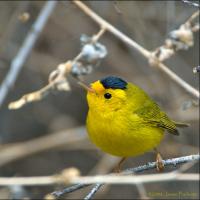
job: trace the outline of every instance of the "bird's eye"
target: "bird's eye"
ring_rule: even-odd
[[[106,99],[109,99],[113,96],[109,93],[105,93],[104,96]]]

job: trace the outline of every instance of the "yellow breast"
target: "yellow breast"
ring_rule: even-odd
[[[103,115],[97,112],[90,110],[88,114],[87,121],[87,128],[89,136],[93,143],[97,145],[103,151],[116,156],[125,157],[134,156],[145,153],[145,152],[149,151],[155,147],[159,144],[163,136],[163,130],[155,127],[146,126],[140,121],[136,115],[123,114],[124,112],[119,111],[113,112],[113,114],[109,113],[109,116]]]

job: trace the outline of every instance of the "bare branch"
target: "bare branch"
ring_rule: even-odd
[[[95,185],[89,193],[89,195],[88,193],[86,197],[84,197],[84,200],[88,200],[92,198],[101,187],[101,186],[105,185],[102,183],[99,183],[95,184]]]
[[[73,192],[80,189],[84,188],[88,186],[90,186],[90,184],[77,184],[73,185],[62,190],[53,192],[49,195],[56,198],[58,198],[64,195],[64,194]]]
[[[182,0],[183,2],[184,3],[185,3],[191,6],[199,8],[200,6],[198,3],[193,2],[190,0]]]
[[[111,156],[107,154],[105,154],[97,164],[89,173],[89,175],[100,174],[108,173],[110,171],[114,169],[114,167],[118,164],[121,159],[121,158],[113,156]],[[141,199],[149,199],[146,194],[145,188],[143,184],[141,183],[139,183],[135,185],[140,195]],[[89,194],[84,198],[86,199],[91,199],[94,194],[98,191],[102,184],[96,184],[92,189]],[[108,189],[109,185],[106,185],[106,188],[104,185],[104,191]]]
[[[0,166],[3,166],[13,161],[15,161],[40,152],[49,150],[50,149],[59,147],[63,146],[67,146],[74,145],[74,143],[81,141],[82,143],[86,137],[86,132],[85,127],[79,127],[75,128],[61,131],[53,134],[51,134],[24,142],[16,143],[0,149]]]
[[[130,184],[147,183],[160,182],[173,180],[177,180],[182,181],[182,180],[189,181],[199,181],[199,174],[191,174],[193,173],[185,174],[179,174],[171,172],[172,173],[154,174],[149,175],[129,176],[118,176],[114,175],[110,176],[103,175],[105,176],[93,176],[79,177],[75,177],[73,181],[71,182],[76,183],[91,184],[98,183],[117,184]]]
[[[183,87],[187,91],[199,98],[199,92],[194,88],[187,83],[173,72],[165,65],[161,61],[165,60],[175,53],[173,40],[171,39],[166,40],[166,44],[156,49],[155,51],[151,52],[147,50],[125,35],[118,30],[100,17],[80,1],[73,1],[77,5],[93,19],[102,27],[98,33],[91,38],[91,43],[95,43],[104,33],[107,30],[114,34],[115,36],[119,38],[124,42],[134,48],[147,58],[152,65],[157,66],[169,76],[173,80]],[[70,90],[70,87],[66,77],[70,74],[76,77],[86,74],[91,73],[92,66],[88,66],[88,69],[84,69],[84,64],[78,61],[85,57],[89,62],[93,62],[97,58],[99,58],[99,52],[96,58],[96,54],[89,45],[85,45],[82,50],[72,61],[68,61],[57,66],[57,69],[49,75],[49,84],[39,90],[25,95],[20,99],[16,101],[9,104],[9,109],[17,109],[30,102],[37,101],[43,99],[47,95],[54,89],[68,91]],[[196,31],[198,27],[191,25],[194,19],[196,19],[200,12],[196,12],[179,28],[182,30],[173,31],[173,35],[175,35],[179,38],[181,42],[175,45],[179,50],[187,45],[190,46],[193,44],[193,37],[191,37],[192,32]],[[181,27],[185,27],[183,31]],[[179,35],[179,32],[184,33]],[[184,35],[189,35],[190,37],[186,36]],[[187,38],[187,41],[184,39]],[[180,45],[178,47],[176,45]],[[88,52],[90,52],[89,56]],[[93,55],[91,54],[93,51]],[[79,70],[82,68],[83,70]]]
[[[0,108],[3,103],[10,89],[14,84],[16,80],[25,61],[33,47],[36,41],[44,27],[48,19],[55,7],[57,3],[57,1],[47,1],[43,9],[41,11],[37,19],[33,25],[30,31],[25,39],[23,44],[18,53],[12,61],[9,72],[8,73],[6,77],[3,81],[0,88]]]
[[[198,154],[194,155],[186,156],[181,157],[164,160],[163,161],[164,166],[172,166],[176,167],[179,163],[180,164],[191,162],[198,160],[199,162],[200,158],[200,155]],[[141,172],[152,169],[155,169],[156,167],[156,162],[150,162],[146,164],[145,165],[136,167],[125,170],[120,174],[124,175],[128,175]],[[75,191],[82,188],[90,186],[90,184],[89,183],[85,184],[84,183],[80,183],[76,185],[74,185],[72,186],[59,191],[55,191],[52,193],[50,194],[52,195],[56,198],[58,198],[67,193]],[[98,182],[94,187],[94,189],[92,189],[91,193],[90,193],[84,198],[91,198],[103,184],[104,183]],[[194,176],[191,178],[195,179],[198,177]],[[187,177],[183,177],[187,179],[189,178]]]
[[[125,43],[131,46],[137,50],[146,57],[148,57],[150,56],[150,52],[144,48],[140,45],[138,44],[133,40],[121,32],[117,29],[102,18],[99,16],[83,3],[82,2],[78,0],[74,0],[73,2],[84,12],[89,16],[96,22],[101,26],[105,27],[106,29],[118,38],[122,40]]]
[[[70,90],[70,86],[67,80],[67,77],[70,73],[73,77],[77,78],[82,75],[85,75],[92,72],[93,69],[100,61],[102,59],[106,56],[107,52],[106,48],[104,46],[97,42],[101,36],[105,33],[106,29],[102,27],[97,34],[93,35],[91,38],[87,36],[83,35],[80,41],[84,44],[80,53],[72,60],[67,61],[64,63],[59,64],[55,70],[50,73],[49,78],[49,82],[46,86],[39,90],[28,94],[23,95],[19,100],[10,103],[8,107],[10,108],[8,109],[18,109],[28,103],[41,100],[42,99],[48,95],[52,90],[64,91],[68,91]],[[87,61],[87,64],[84,64],[81,60]]]
[[[152,53],[152,55],[156,57],[160,62],[162,62],[174,55],[177,51],[182,50],[186,50],[190,47],[194,45],[194,32],[198,31],[199,29],[199,24],[194,23],[195,20],[198,19],[199,15],[200,12],[198,11],[194,13],[193,13],[191,17],[176,30],[171,31],[169,34],[169,36],[165,41],[164,45],[161,46],[155,49]]]
[[[72,184],[70,183],[86,184],[86,185],[94,183],[100,183],[121,184],[133,184],[155,182],[160,182],[172,180],[185,180],[194,181],[199,180],[199,174],[185,174],[177,173],[177,171],[173,171],[169,173],[157,174],[144,175],[134,176],[126,176],[131,174],[135,171],[140,171],[143,166],[138,167],[126,170],[119,174],[102,175],[96,176],[79,176],[79,171],[75,168],[71,168],[63,170],[60,174],[51,176],[37,177],[18,177],[4,178],[0,178],[0,186],[17,185],[24,185],[29,186],[34,185],[38,185],[43,186],[41,185],[64,184]],[[193,155],[171,159],[163,160],[164,165],[169,165],[169,163],[174,165],[183,163],[187,162],[191,162],[200,159],[200,155]],[[102,186],[99,184],[94,187],[97,189],[93,189],[94,193]],[[156,165],[154,161],[153,163],[150,163],[150,166],[153,165],[155,169]],[[151,168],[145,166],[146,170]],[[80,188],[80,186],[74,188]]]
[[[72,64],[69,62],[61,64],[57,67],[57,72],[53,71],[53,73],[51,73],[50,78],[49,84],[37,91],[27,94],[23,96],[18,100],[10,103],[8,107],[10,108],[8,109],[18,109],[22,107],[22,106],[26,104],[34,101],[38,101],[42,99],[49,94],[49,92],[55,88],[59,89],[57,90],[62,90],[69,91],[70,89],[70,87],[66,79],[66,74],[68,74],[70,72]],[[54,79],[52,78],[53,76],[54,78]]]
[[[74,178],[72,177],[79,176],[80,173],[79,172],[76,168],[70,168],[64,170],[59,174],[51,176],[35,177],[19,177],[5,178],[1,178],[0,176],[0,186],[22,185],[30,186],[35,185],[41,186],[46,185],[63,184],[69,183],[67,182],[72,179]]]
[[[90,17],[97,23],[101,26],[105,27],[106,29],[114,35],[125,43],[130,46],[136,50],[149,60],[150,64],[155,66],[162,70],[164,72],[174,81],[183,88],[189,93],[198,98],[200,97],[199,91],[190,85],[173,72],[165,65],[156,58],[151,52],[147,50],[143,47],[127,36],[117,29],[105,20],[99,16],[88,7],[82,2],[78,0],[74,0],[73,2],[84,12]]]

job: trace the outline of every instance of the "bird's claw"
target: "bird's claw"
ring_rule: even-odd
[[[123,157],[119,162],[115,168],[114,168],[113,172],[116,173],[120,173],[121,171],[121,167],[124,162],[126,159],[126,157]]]
[[[162,160],[162,158],[160,154],[161,153],[157,153],[156,158],[156,168],[158,172],[160,172],[164,170],[164,164]]]

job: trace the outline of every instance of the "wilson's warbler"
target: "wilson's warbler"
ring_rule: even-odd
[[[87,95],[87,99],[89,107],[87,118],[87,128],[89,136],[93,143],[105,152],[117,156],[125,158],[142,154],[155,148],[160,142],[164,135],[164,130],[174,135],[178,135],[179,133],[177,129],[178,126],[183,127],[188,125],[186,124],[176,122],[170,119],[159,107],[142,89],[135,85],[127,82],[118,77],[110,76],[91,84],[91,87],[84,86],[88,90]],[[157,161],[160,162],[159,158],[162,159],[158,153],[157,157]],[[158,167],[162,168],[162,164],[158,163]]]

